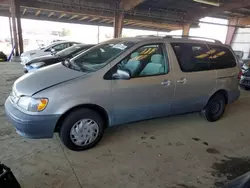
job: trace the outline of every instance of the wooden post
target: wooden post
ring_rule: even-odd
[[[15,0],[15,4],[16,8],[15,6],[16,13],[17,29],[18,34],[18,38],[19,46],[20,54],[24,53],[23,52],[23,44],[22,29],[21,25],[20,10],[20,3],[19,1],[21,0]]]
[[[124,18],[124,14],[120,12],[115,12],[114,19],[114,38],[117,38],[121,36],[122,32]]]
[[[236,31],[236,27],[232,26],[229,26],[228,29],[227,33],[226,40],[225,44],[230,45],[231,45],[232,42],[234,38]],[[238,18],[233,18],[229,19],[229,25],[237,25],[238,23]]]
[[[182,35],[188,36],[190,31],[191,24],[184,24],[183,26],[183,30]]]
[[[9,23],[10,35],[12,48],[12,50],[14,46],[13,39],[12,27],[11,18],[9,15]]]
[[[18,43],[17,35],[16,22],[16,9],[15,11],[16,7],[15,4],[15,0],[11,0],[11,11],[12,23],[13,35],[15,50],[14,54],[15,56],[19,56]]]

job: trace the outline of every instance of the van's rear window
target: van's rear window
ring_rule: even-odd
[[[171,43],[172,46],[176,56],[179,62],[180,67],[183,72],[193,72],[211,70],[218,69],[222,69],[234,67],[236,66],[236,60],[234,56],[230,50],[226,47],[214,45],[197,43]]]

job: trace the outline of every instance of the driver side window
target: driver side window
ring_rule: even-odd
[[[168,66],[167,57],[165,56],[164,49],[163,50],[164,46],[163,44],[153,44],[149,45],[146,45],[139,48],[133,52],[119,63],[117,66],[117,70],[124,70],[129,72],[132,78],[147,76],[161,75],[164,74],[168,73]]]

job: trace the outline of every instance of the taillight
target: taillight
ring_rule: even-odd
[[[241,70],[238,75],[238,79],[241,79],[242,73],[243,75],[242,71],[243,70]]]

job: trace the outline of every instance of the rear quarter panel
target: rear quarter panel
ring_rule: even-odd
[[[239,83],[238,76],[239,71],[238,67],[233,67],[235,68],[230,68],[218,70],[215,72],[217,72],[216,81],[216,91],[223,90],[227,91],[228,97],[228,103],[231,103],[238,99],[240,95],[239,87]]]
[[[230,47],[227,48],[230,50],[234,57],[236,62],[236,66],[231,68],[220,69],[216,70],[216,75],[217,73],[216,80],[216,90],[226,90],[228,95],[228,103],[231,103],[235,101],[239,98],[240,94],[239,85],[238,75],[240,71],[241,68],[237,58],[236,56]]]

